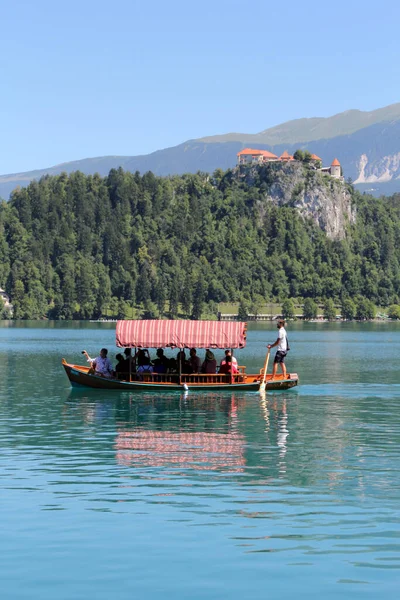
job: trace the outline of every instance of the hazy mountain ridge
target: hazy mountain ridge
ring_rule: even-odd
[[[304,143],[318,140],[327,139],[343,135],[349,135],[359,130],[374,124],[384,122],[389,122],[400,119],[400,102],[374,111],[362,111],[355,109],[348,110],[329,117],[317,117],[292,120],[254,134],[238,133],[229,133],[225,135],[208,136],[198,140],[209,143],[232,141],[244,143],[256,143],[272,145]]]
[[[373,188],[376,195],[400,191],[400,103],[374,111],[366,112],[352,110],[327,118],[301,119],[287,122],[257,134],[230,134],[187,141],[177,146],[156,151],[150,154],[137,156],[108,156],[78,160],[35,171],[0,176],[0,196],[7,199],[11,191],[18,185],[25,186],[33,179],[38,179],[47,174],[55,175],[64,171],[68,173],[79,170],[86,174],[98,173],[104,176],[113,168],[121,167],[129,171],[151,171],[157,175],[171,175],[201,171],[212,172],[217,168],[225,170],[236,165],[236,153],[246,146],[270,150],[278,155],[287,150],[292,153],[298,148],[307,149],[321,157],[325,165],[329,165],[336,156],[340,160],[346,178],[350,177],[363,190]],[[267,139],[278,139],[280,135],[281,141],[273,144],[260,141]],[[316,136],[309,141],[300,141],[310,135]],[[297,136],[297,140],[292,143],[285,141]],[[317,139],[324,132],[328,137]]]

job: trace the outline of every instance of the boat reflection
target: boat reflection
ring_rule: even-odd
[[[244,450],[245,446],[245,438],[238,430],[235,423],[239,409],[245,406],[245,398],[233,394],[229,397],[214,393],[190,396],[184,394],[178,399],[163,399],[148,398],[138,404],[134,395],[128,405],[130,413],[129,418],[117,424],[117,435],[115,441],[116,460],[119,465],[139,468],[148,467],[184,467],[201,471],[213,471],[222,469],[231,472],[242,472],[245,466]],[[143,427],[143,416],[146,412],[146,423]],[[155,426],[148,428],[149,423]],[[167,416],[165,410],[168,406]]]
[[[178,394],[124,394],[116,398],[109,394],[88,394],[83,397],[72,396],[65,404],[65,424],[69,427],[76,422],[77,415],[81,418],[85,427],[87,439],[96,439],[99,429],[114,432],[109,439],[111,455],[118,466],[138,471],[153,468],[162,468],[186,475],[188,470],[210,472],[253,473],[258,472],[263,477],[288,478],[291,468],[289,432],[295,430],[295,413],[289,409],[293,404],[293,395],[280,393],[263,395],[233,392],[229,394],[214,392],[190,394]]]
[[[219,434],[195,432],[191,433],[137,429],[137,430],[119,432],[115,441],[116,457],[118,464],[126,466],[136,466],[142,468],[148,466],[154,467],[167,466],[185,466],[195,470],[214,470],[225,469],[232,472],[243,471],[245,464],[244,452],[245,438],[239,434]]]

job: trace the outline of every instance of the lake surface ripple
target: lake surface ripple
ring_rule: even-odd
[[[328,598],[399,598],[400,573],[400,380],[398,369],[400,330],[397,325],[291,325],[290,332],[291,351],[287,366],[301,376],[299,389],[261,396],[257,393],[132,394],[116,392],[72,391],[59,363],[62,357],[81,363],[80,352],[84,346],[94,355],[100,347],[107,344],[114,359],[114,325],[32,323],[4,325],[0,331],[0,379],[1,597],[7,600],[172,598],[217,599],[308,598],[312,593]],[[248,344],[238,361],[252,370],[262,365],[266,345],[277,335],[272,323],[250,328]]]

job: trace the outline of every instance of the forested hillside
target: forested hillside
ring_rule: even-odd
[[[0,286],[6,289],[14,306],[14,318],[96,318],[109,311],[116,316],[124,316],[129,305],[144,310],[147,317],[184,315],[198,318],[203,312],[216,313],[216,302],[244,300],[248,305],[292,298],[333,299],[337,301],[363,296],[380,305],[398,304],[400,293],[400,204],[396,196],[387,201],[360,195],[349,186],[357,216],[355,224],[349,224],[346,238],[332,242],[311,220],[303,217],[290,205],[280,207],[267,200],[267,192],[273,181],[265,168],[261,168],[250,186],[232,171],[161,178],[149,173],[142,175],[112,169],[107,177],[86,176],[79,172],[44,178],[14,192],[11,201],[0,206]]]

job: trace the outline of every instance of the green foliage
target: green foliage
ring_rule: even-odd
[[[360,298],[356,305],[356,318],[360,320],[369,320],[375,318],[376,312],[376,307],[371,300],[364,298]]]
[[[192,319],[200,319],[201,317],[204,302],[205,294],[205,286],[203,278],[200,277],[197,282],[195,287],[194,294],[192,314]]]
[[[299,149],[294,152],[293,157],[295,160],[302,161],[304,160],[304,154],[302,150]]]
[[[342,318],[348,320],[352,320],[355,318],[356,314],[356,306],[354,302],[350,299],[348,298],[343,300],[342,304],[341,313]]]
[[[330,297],[335,303],[344,298],[357,298],[357,311],[343,301],[342,315],[371,314],[371,306],[363,305],[361,298],[369,300],[372,305],[388,306],[397,303],[400,296],[400,201],[396,196],[386,200],[364,196],[349,188],[357,208],[357,223],[348,225],[347,238],[341,241],[332,241],[308,219],[304,219],[290,206],[279,207],[268,201],[268,191],[282,174],[281,165],[269,164],[253,170],[249,180],[239,177],[232,171],[217,170],[212,176],[202,173],[163,178],[147,173],[142,176],[114,169],[105,177],[75,173],[43,178],[13,192],[11,202],[0,204],[0,286],[6,289],[14,306],[14,318],[95,318],[102,315],[123,316],[143,314],[160,317],[202,317],[220,302],[241,302],[241,318],[258,311],[265,299],[282,304],[286,300],[283,313],[290,318],[293,308],[286,299],[304,297],[309,319],[315,316],[316,301]],[[306,153],[301,152],[306,176],[311,170],[306,163]],[[294,190],[300,196],[307,179]]]
[[[287,299],[283,302],[282,307],[282,314],[285,319],[291,319],[295,318],[295,308],[293,300],[289,299]]]
[[[332,299],[328,299],[325,301],[324,308],[324,318],[330,321],[332,321],[336,319],[336,308],[334,303]]]
[[[389,306],[388,314],[389,318],[399,320],[400,318],[400,305],[396,304]]]
[[[241,321],[246,321],[248,317],[249,310],[246,302],[242,300],[243,301],[240,301],[238,312],[238,320]]]
[[[8,320],[11,318],[11,314],[10,311],[3,303],[3,306],[0,299],[0,320]]]
[[[315,301],[310,298],[306,298],[303,308],[303,315],[305,320],[309,320],[314,319],[317,317],[318,311],[318,307]]]
[[[306,163],[310,163],[311,161],[311,153],[307,150],[303,151],[299,149],[294,152],[293,157],[296,160]]]

